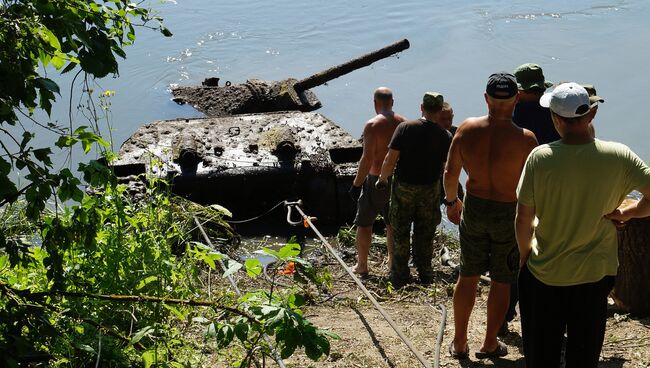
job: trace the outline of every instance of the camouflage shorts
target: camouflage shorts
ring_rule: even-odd
[[[516,209],[516,202],[507,203],[494,201],[475,197],[467,192],[464,204],[461,221],[459,228],[461,252],[460,271],[461,276],[476,276],[489,271],[491,279],[497,282],[508,283],[515,283],[519,267],[519,253],[515,236],[514,224]]]

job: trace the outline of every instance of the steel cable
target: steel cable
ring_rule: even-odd
[[[392,319],[376,300],[369,292],[363,284],[350,269],[334,250],[332,246],[327,241],[320,232],[313,224],[310,217],[307,216],[297,204],[292,204],[301,215],[305,224],[311,228],[321,241],[322,243],[355,282],[359,288],[375,307],[401,339],[419,360],[423,367],[432,368],[431,364],[426,359],[414,346],[410,340],[404,335],[396,324]]]

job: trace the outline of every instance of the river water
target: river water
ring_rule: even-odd
[[[606,101],[600,108],[595,123],[598,138],[626,143],[645,160],[650,161],[648,114],[643,107],[650,96],[650,48],[646,46],[650,31],[650,2],[642,0],[570,1],[431,1],[418,0],[390,1],[298,1],[180,0],[153,3],[174,36],[166,39],[158,33],[141,28],[134,46],[126,48],[128,58],[120,64],[120,77],[101,80],[101,88],[116,91],[112,101],[113,140],[118,146],[140,126],[155,120],[201,115],[188,106],[178,106],[170,100],[169,85],[196,85],[210,75],[239,84],[249,78],[277,80],[293,77],[298,79],[407,37],[412,46],[406,51],[313,89],[323,104],[320,112],[359,137],[365,120],[374,115],[371,92],[380,85],[392,87],[395,97],[395,110],[410,118],[418,118],[421,95],[426,91],[440,91],[454,107],[457,125],[465,117],[483,115],[486,111],[483,94],[488,74],[502,70],[511,71],[524,62],[541,64],[548,79],[555,81],[568,80],[594,84]],[[58,105],[54,111],[53,120],[67,121],[67,106]],[[65,92],[70,79],[68,75],[59,80]],[[63,92],[62,101],[69,97]]]
[[[154,5],[174,35],[171,39],[141,28],[135,46],[127,48],[128,59],[120,65],[120,78],[102,81],[103,87],[117,91],[113,101],[114,140],[119,145],[141,125],[156,120],[200,115],[191,108],[171,103],[168,89],[171,84],[196,85],[210,75],[239,84],[249,78],[277,80],[293,77],[298,79],[404,38],[410,39],[411,49],[313,89],[324,105],[319,111],[358,137],[364,122],[373,115],[372,92],[377,86],[386,85],[395,91],[395,110],[411,118],[418,117],[421,94],[430,90],[441,92],[454,107],[457,124],[465,117],[483,115],[487,110],[482,96],[488,75],[499,70],[511,71],[524,62],[541,64],[548,79],[555,81],[568,80],[594,84],[606,102],[600,108],[595,124],[598,138],[626,143],[645,160],[650,161],[648,112],[642,107],[650,102],[650,49],[647,44],[650,33],[650,2],[646,1],[435,1],[414,0],[400,1],[294,1],[181,0]]]

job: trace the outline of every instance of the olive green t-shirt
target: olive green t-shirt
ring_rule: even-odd
[[[616,275],[618,266],[616,229],[612,222],[602,217],[617,208],[628,193],[650,182],[650,168],[624,144],[596,140],[592,143],[580,145],[568,145],[558,141],[536,147],[528,156],[517,190],[519,203],[534,208],[539,221],[535,230],[536,250],[532,251],[527,265],[533,275],[545,284],[556,286],[568,286],[598,281],[607,275]]]

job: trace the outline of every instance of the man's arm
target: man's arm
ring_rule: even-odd
[[[604,216],[616,223],[621,224],[633,218],[650,217],[650,182],[644,186],[637,190],[644,196],[640,200],[624,207],[615,209],[614,211]]]
[[[535,207],[531,207],[520,203],[518,203],[515,221],[515,234],[520,254],[520,267],[522,267],[527,261],[532,250],[532,243],[534,231]]]
[[[462,208],[462,202],[458,197],[458,184],[460,172],[463,166],[462,156],[460,150],[460,138],[462,133],[459,132],[453,137],[445,167],[443,180],[445,193],[445,202],[455,202],[451,205],[447,205],[447,216],[450,221],[455,224],[459,224],[460,220],[460,215]]]
[[[363,150],[361,158],[358,165],[357,173],[352,185],[355,187],[361,187],[369,172],[374,158],[374,154],[376,151],[376,140],[374,134],[374,130],[370,121],[364,126],[363,137]]]
[[[400,151],[391,148],[388,152],[384,159],[382,166],[380,175],[375,186],[379,189],[383,189],[387,184],[388,177],[392,175],[393,172],[400,155]]]

